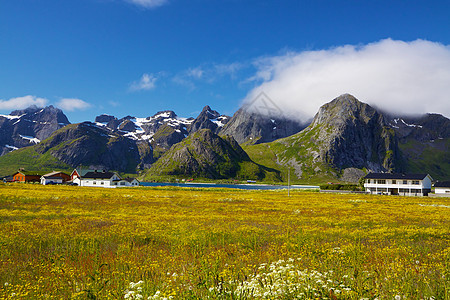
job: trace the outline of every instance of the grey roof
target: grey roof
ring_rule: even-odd
[[[370,173],[365,176],[366,179],[383,179],[404,180],[422,180],[429,175],[427,174],[413,174],[393,173]]]
[[[132,178],[128,177],[123,179],[131,183],[134,179],[135,180],[139,182],[136,178]]]
[[[115,174],[116,173],[108,172],[89,172],[85,174],[82,178],[97,179],[108,179],[112,178]]]
[[[90,172],[95,172],[95,171],[99,172],[103,172],[104,170],[87,169],[74,169],[74,171],[71,173],[74,174],[72,173],[75,171],[80,175],[78,176],[84,177],[85,175],[86,174]]]
[[[59,171],[52,171],[54,172],[48,173],[44,175],[43,176],[47,178],[48,177],[54,177],[56,175],[61,174],[65,174],[65,175],[69,176],[69,175],[63,172]]]
[[[436,182],[434,185],[434,187],[449,187],[450,189],[450,181],[444,181],[442,182]]]

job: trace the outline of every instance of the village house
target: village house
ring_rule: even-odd
[[[427,196],[431,189],[432,179],[430,175],[426,174],[412,174],[390,173],[370,173],[364,177],[364,186],[367,193],[374,194],[398,195],[409,196]]]
[[[44,175],[40,177],[41,184],[45,185],[52,184],[61,184],[71,180],[71,176],[63,172],[57,171],[55,171]]]
[[[85,174],[89,172],[93,172],[97,171],[104,172],[104,170],[86,169],[82,169],[78,168],[80,169],[74,169],[71,174],[71,178],[72,182],[75,178],[80,178],[84,176]]]
[[[31,183],[32,182],[40,182],[40,179],[43,174],[44,173],[36,172],[32,172],[23,170],[19,170],[19,171],[13,174],[13,182]]]
[[[72,173],[73,182],[81,186],[100,187],[113,188],[118,187],[122,187],[139,186],[139,181],[134,178],[127,178],[123,179],[116,173],[103,170],[89,170],[87,173],[82,170],[74,170]]]
[[[435,194],[437,194],[441,195],[445,194],[449,196],[450,196],[450,181],[445,181],[443,182],[436,182],[434,185],[435,190]]]
[[[132,178],[126,177],[128,178],[125,178],[121,181],[125,181],[125,184],[122,186],[139,186],[140,184],[140,183],[136,178]]]
[[[114,182],[121,180],[120,176],[117,174],[112,172],[108,172],[104,170],[96,170],[85,173],[84,175],[74,178],[72,183],[76,183],[80,186],[103,187],[115,187]]]

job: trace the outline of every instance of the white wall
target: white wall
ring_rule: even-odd
[[[435,187],[435,194],[449,194],[450,196],[450,187]]]

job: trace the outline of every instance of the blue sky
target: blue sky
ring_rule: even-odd
[[[319,106],[342,93],[354,91],[359,99],[382,107],[394,102],[403,107],[411,100],[407,113],[436,112],[449,116],[450,112],[444,93],[450,94],[450,84],[446,84],[450,70],[450,1],[331,1],[175,0],[1,0],[0,5],[0,114],[7,114],[12,110],[30,104],[60,106],[72,122],[91,120],[103,112],[120,117],[128,115],[143,117],[152,115],[158,111],[169,109],[184,117],[196,116],[206,104],[222,113],[232,115],[242,103],[263,90],[276,102],[288,109],[302,107],[304,116],[313,115]],[[403,51],[409,53],[397,69],[406,70],[374,88],[378,93],[372,93],[366,83],[383,81],[387,74],[393,74],[388,68],[372,72],[372,67],[386,64],[392,66],[401,58]],[[410,95],[399,96],[404,88],[431,78],[431,74],[442,74],[431,91],[434,104],[428,98],[427,85]],[[341,74],[359,72],[361,68],[365,69],[365,82],[359,82],[352,77],[340,82]],[[316,75],[314,82],[306,86],[301,86],[308,74]],[[416,64],[418,58],[423,58],[414,70],[406,66]],[[335,77],[322,76],[326,72],[340,74]],[[330,89],[331,83],[340,83],[339,88]],[[421,99],[431,105],[425,107],[420,105]],[[347,70],[357,60],[362,62]],[[370,78],[372,73],[377,73],[379,77]]]

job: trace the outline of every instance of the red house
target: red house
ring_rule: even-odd
[[[13,174],[13,182],[40,182],[40,179],[43,174],[44,173],[35,172],[31,172],[22,170]]]

